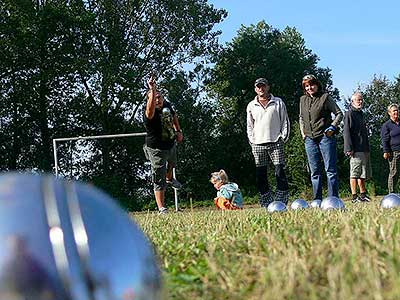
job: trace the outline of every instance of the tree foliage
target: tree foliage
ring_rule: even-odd
[[[393,81],[390,81],[387,77],[382,75],[380,76],[374,76],[369,84],[364,87],[359,87],[358,91],[362,93],[364,101],[363,108],[367,125],[370,135],[371,156],[372,170],[372,178],[371,182],[375,193],[380,194],[387,194],[387,189],[388,163],[383,159],[383,155],[381,143],[381,138],[380,134],[383,123],[389,119],[387,112],[387,108],[391,103],[395,103],[399,104],[400,98],[400,76]],[[350,105],[351,100],[347,98],[347,106]]]
[[[207,84],[210,95],[216,99],[217,106],[216,110],[219,142],[226,148],[225,154],[218,163],[226,168],[246,186],[254,186],[254,164],[246,134],[246,105],[255,97],[254,86],[255,78],[264,77],[270,81],[272,94],[282,98],[287,106],[289,117],[293,125],[291,138],[287,144],[287,168],[292,184],[292,192],[299,194],[310,185],[304,179],[304,174],[307,172],[303,142],[298,132],[292,132],[299,129],[296,124],[299,112],[299,97],[303,94],[301,86],[302,77],[306,74],[312,73],[318,76],[327,90],[336,98],[338,98],[338,91],[332,87],[330,69],[317,67],[318,56],[305,46],[305,42],[300,33],[294,28],[287,27],[284,31],[280,31],[262,21],[255,25],[241,27],[236,37],[223,48],[219,54],[215,56],[215,66],[210,72]]]
[[[214,25],[222,21],[227,15],[226,11],[216,9],[205,0],[180,1],[176,0],[88,0],[66,1],[2,0],[0,6],[0,169],[5,170],[36,170],[49,173],[54,169],[52,139],[63,137],[143,132],[142,115],[145,101],[146,79],[151,75],[156,76],[162,90],[175,107],[184,132],[185,142],[178,146],[179,167],[177,176],[186,184],[181,196],[199,199],[210,198],[215,192],[208,181],[210,172],[225,168],[233,181],[237,181],[246,195],[255,194],[254,164],[246,134],[246,106],[255,96],[253,84],[256,78],[265,77],[271,82],[272,93],[285,101],[292,125],[292,134],[286,146],[288,176],[292,195],[305,195],[310,192],[304,146],[298,128],[298,101],[302,94],[301,81],[304,74],[315,74],[335,99],[339,100],[338,90],[333,87],[330,69],[317,67],[318,56],[306,47],[304,39],[296,29],[288,27],[281,31],[263,21],[247,27],[242,26],[232,41],[222,46],[218,44],[218,31],[213,30]],[[114,195],[128,208],[137,209],[153,205],[148,165],[142,151],[143,138],[127,138],[61,143],[58,148],[60,171],[63,176],[91,181]],[[400,96],[400,79],[392,83],[384,77],[375,77],[369,85],[362,90],[366,104],[365,109],[370,130],[374,174],[382,174],[388,170],[380,154],[380,127],[387,118],[386,107],[391,102],[397,102]],[[348,164],[344,159],[339,135],[339,169],[341,176],[348,171]],[[385,176],[374,177],[378,193],[386,188]]]
[[[204,0],[177,1],[171,0],[124,1],[104,0],[73,1],[53,0],[42,1],[24,0],[5,0],[0,2],[0,46],[1,104],[0,109],[2,150],[0,156],[2,170],[37,168],[41,171],[52,171],[53,165],[51,142],[53,138],[83,135],[99,135],[143,131],[139,111],[144,102],[145,80],[150,74],[154,74],[161,80],[167,73],[182,69],[183,64],[206,59],[217,47],[217,36],[219,32],[213,31],[213,26],[226,16],[226,11],[216,9]],[[60,173],[96,182],[107,188],[107,182],[120,182],[120,187],[111,189],[129,197],[143,185],[144,161],[141,148],[142,141],[120,140],[103,140],[90,143],[82,143],[80,148],[65,144],[59,148],[60,166],[70,165],[72,156],[68,150],[80,150],[88,159],[76,168],[62,168]]]

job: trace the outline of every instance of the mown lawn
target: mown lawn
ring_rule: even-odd
[[[345,299],[400,299],[400,209],[380,211],[378,199],[373,203],[356,205],[346,202],[347,211],[341,212],[325,212],[313,209],[275,214],[269,214],[261,208],[246,209],[242,211],[219,211],[212,209],[192,212],[188,210],[183,212],[160,216],[154,213],[138,214],[132,216],[153,242],[157,250],[164,275],[165,299]]]

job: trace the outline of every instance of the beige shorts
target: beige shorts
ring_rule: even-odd
[[[366,179],[371,177],[371,173],[370,154],[369,152],[355,152],[351,158],[350,159],[350,178],[355,178]]]
[[[143,149],[146,157],[150,160],[152,173],[152,178],[154,191],[161,191],[166,189],[166,177],[168,164],[171,164],[172,166],[176,166],[177,160],[176,145],[174,144],[172,148],[167,150],[156,149],[148,147],[149,146],[144,145]]]

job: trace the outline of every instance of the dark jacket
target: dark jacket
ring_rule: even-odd
[[[381,136],[383,151],[385,153],[389,153],[395,151],[400,151],[400,126],[394,122],[390,119],[388,121],[384,123],[381,129]]]
[[[317,97],[312,97],[308,95],[303,95],[300,99],[300,114],[299,119],[300,127],[303,137],[307,136],[314,139],[323,136],[325,131],[328,127],[332,125],[336,128],[338,127],[343,116],[343,114],[338,106],[331,96],[327,93],[323,93],[316,96]],[[332,118],[331,113],[335,114],[335,118],[333,121]]]
[[[351,151],[356,152],[370,152],[369,140],[368,135],[368,131],[365,123],[363,114],[362,110],[354,108],[352,105],[345,114],[344,119],[344,127],[343,131],[344,143],[344,152],[346,153]]]

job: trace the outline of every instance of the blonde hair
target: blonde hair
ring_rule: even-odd
[[[211,182],[222,182],[224,184],[229,182],[228,176],[226,172],[222,169],[220,171],[211,173],[210,183]]]

